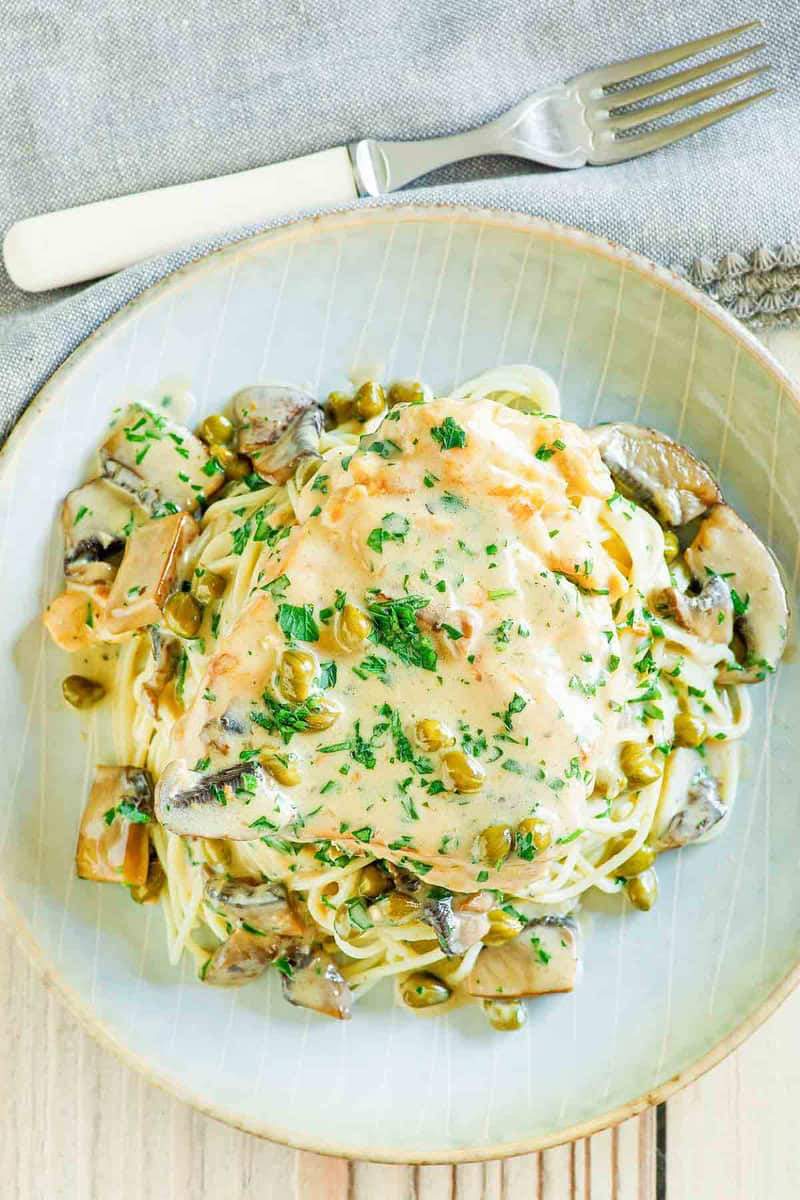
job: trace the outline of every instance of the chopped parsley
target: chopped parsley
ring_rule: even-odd
[[[376,554],[381,554],[384,542],[403,542],[410,528],[410,523],[407,517],[392,512],[384,515],[381,522],[381,526],[373,529],[369,534],[365,542]]]
[[[440,426],[434,426],[431,430],[431,436],[438,444],[442,452],[456,448],[463,448],[467,442],[467,432],[448,415]]]
[[[428,670],[436,670],[437,656],[432,640],[420,631],[417,622],[417,612],[427,606],[429,602],[426,598],[414,595],[409,595],[392,600],[374,601],[366,606],[373,623],[373,630],[370,636],[371,640],[385,647],[397,656],[402,662]]]
[[[319,629],[313,615],[313,604],[295,605],[281,603],[278,608],[278,623],[286,638],[290,640],[313,642],[317,641],[319,637]]]
[[[148,813],[139,807],[138,803],[134,800],[124,798],[119,805],[107,810],[104,814],[104,822],[110,826],[117,817],[124,819],[132,823],[141,824],[150,823],[151,819]]]

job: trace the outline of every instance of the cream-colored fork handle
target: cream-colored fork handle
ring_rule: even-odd
[[[22,220],[8,229],[2,251],[9,276],[23,290],[35,292],[93,279],[186,244],[213,236],[232,228],[256,223],[300,208],[346,203],[357,196],[348,148],[339,147],[285,162],[213,179],[106,200]]]

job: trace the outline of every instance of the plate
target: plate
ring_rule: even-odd
[[[388,1161],[436,1162],[498,1157],[588,1134],[665,1097],[717,1061],[773,1010],[797,979],[800,948],[796,747],[800,738],[800,667],[792,659],[755,694],[754,726],[745,742],[739,799],[724,837],[665,856],[660,902],[650,915],[624,909],[621,898],[592,911],[586,932],[584,976],[575,993],[534,1001],[524,1031],[498,1035],[473,1008],[431,1021],[394,1010],[388,989],[371,993],[349,1023],[328,1022],[282,1002],[275,978],[235,992],[203,988],[186,960],[178,970],[168,966],[159,911],[133,906],[124,890],[80,883],[72,872],[75,833],[93,765],[111,751],[102,717],[85,722],[59,698],[65,660],[44,638],[38,615],[60,585],[60,543],[54,528],[62,496],[83,479],[114,408],[128,400],[194,393],[197,417],[216,409],[240,386],[269,377],[289,379],[319,392],[343,386],[351,369],[368,369],[384,378],[421,376],[441,392],[495,364],[533,361],[558,380],[565,415],[581,423],[620,417],[654,424],[697,450],[719,475],[725,493],[780,557],[797,607],[800,411],[797,391],[753,338],[688,284],[627,251],[544,221],[479,210],[404,207],[364,210],[302,221],[228,247],[168,277],[136,299],[90,337],[49,381],[13,432],[0,461],[0,688],[3,699],[0,765],[0,878],[11,917],[25,945],[85,1024],[146,1076],[211,1115],[274,1140],[326,1153]]]

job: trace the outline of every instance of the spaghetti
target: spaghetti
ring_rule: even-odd
[[[550,377],[530,366],[490,370],[441,400],[416,384],[394,387],[388,400],[374,383],[331,401],[339,424],[314,433],[313,454],[297,431],[310,414],[288,388],[291,426],[271,430],[262,388],[245,390],[235,404],[241,456],[212,447],[192,486],[203,511],[187,535],[185,505],[166,502],[164,481],[154,480],[141,528],[170,521],[186,542],[165,597],[151,583],[128,585],[138,529],[132,515],[124,559],[112,578],[67,578],[73,635],[77,603],[98,608],[85,640],[119,643],[111,700],[118,760],[157,779],[155,819],[122,803],[102,815],[108,829],[146,828],[172,963],[188,951],[206,982],[241,982],[277,964],[289,999],[337,1016],[383,979],[395,979],[399,1001],[416,1011],[439,1012],[478,998],[496,1028],[517,1028],[525,1018],[519,998],[572,988],[578,959],[574,914],[587,892],[626,893],[638,908],[648,909],[658,893],[653,865],[659,852],[718,834],[730,814],[737,783],[737,744],[750,723],[745,686],[776,667],[776,655],[754,645],[756,594],[745,589],[761,569],[773,601],[781,583],[767,552],[725,504],[704,465],[663,436],[628,425],[585,431],[558,416],[558,395]],[[724,520],[737,520],[756,548],[736,578],[714,566],[715,528]],[[63,595],[45,617],[59,645],[68,643]],[[160,429],[187,458],[186,433]],[[114,487],[143,488],[105,470]],[[122,430],[139,430],[128,411]],[[276,444],[287,463],[274,469]]]

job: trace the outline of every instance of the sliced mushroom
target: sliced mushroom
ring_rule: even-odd
[[[588,431],[619,490],[650,509],[662,524],[678,527],[707,511],[715,503],[721,500],[721,493],[709,469],[686,448],[656,430],[628,423],[614,423],[595,427]]]
[[[383,865],[393,881],[395,889],[399,892],[412,895],[421,890],[422,884],[420,877],[409,870],[389,860],[385,860]]]
[[[701,524],[695,539],[685,552],[685,561],[696,578],[713,574],[724,577],[733,598],[735,630],[744,644],[743,661],[726,664],[718,674],[718,682],[728,684],[757,682],[776,669],[785,649],[789,620],[787,595],[774,558],[749,526],[727,504],[716,505]]]
[[[146,519],[144,511],[136,501],[106,480],[96,479],[69,493],[62,508],[62,521],[65,543],[64,573],[67,578],[89,583],[111,580],[116,572],[116,565],[112,560],[122,553],[127,537],[134,525]]]
[[[171,634],[159,626],[155,625],[150,627],[152,654],[147,673],[142,684],[142,692],[153,716],[157,716],[165,689],[175,675],[180,655],[180,639]]]
[[[135,529],[128,541],[123,559],[110,593],[103,627],[110,635],[117,635],[161,622],[163,604],[178,582],[185,550],[198,533],[198,525],[187,513],[176,513],[163,518],[153,519]]]
[[[214,952],[200,975],[205,983],[217,986],[240,986],[262,975],[282,948],[283,942],[279,937],[261,936],[237,928]]]
[[[144,884],[130,887],[131,898],[138,904],[150,904],[155,903],[159,900],[162,890],[166,883],[166,875],[155,851],[151,845],[147,876]]]
[[[696,595],[684,593],[673,587],[663,588],[651,595],[650,602],[658,615],[670,618],[683,628],[705,641],[729,645],[733,634],[733,604],[730,591],[725,581],[718,576],[707,577],[701,591]]]
[[[152,783],[148,771],[130,766],[98,766],[89,798],[81,819],[76,852],[77,875],[81,878],[104,882],[115,882],[138,886],[147,882],[150,854],[148,827],[152,812]]]
[[[43,614],[43,622],[55,644],[67,652],[75,652],[86,649],[97,640],[108,597],[108,585],[96,584],[81,590],[67,589],[52,601]]]
[[[234,747],[234,743],[244,738],[250,732],[249,707],[240,701],[233,701],[219,718],[214,718],[203,726],[201,736],[206,744],[225,755],[230,753]]]
[[[289,385],[255,385],[240,390],[233,398],[233,406],[239,429],[238,436],[239,451],[250,456],[256,471],[261,477],[276,482],[286,482],[302,458],[319,458],[319,439],[324,423],[323,410],[310,394]]]
[[[113,425],[111,434],[99,451],[103,474],[119,487],[132,496],[152,515],[180,510],[194,511],[202,501],[214,494],[224,483],[224,472],[211,458],[205,445],[187,429],[139,404],[133,404],[120,415]]]
[[[729,809],[722,796],[719,781],[710,772],[705,761],[696,750],[681,748],[671,754],[651,840],[658,851],[679,847],[701,839],[726,816]]]
[[[332,958],[317,946],[298,946],[289,951],[283,961],[279,961],[278,966],[282,973],[282,985],[284,996],[291,1003],[339,1019],[349,1019],[351,1014],[352,994],[348,985]]]
[[[490,928],[488,912],[496,902],[490,892],[459,896],[440,888],[431,888],[424,901],[422,919],[433,928],[443,951],[448,957],[460,955],[483,938]]]
[[[203,838],[227,838],[235,840],[254,840],[290,823],[297,816],[294,807],[279,791],[273,779],[258,761],[242,762],[206,775],[188,768],[182,759],[168,764],[162,773],[156,789],[156,815],[161,824],[174,833]]]
[[[544,917],[530,922],[517,938],[496,946],[485,946],[478,956],[467,981],[467,989],[472,996],[509,999],[572,990],[576,978],[578,963],[577,933],[575,923],[568,918]]]
[[[291,902],[285,887],[278,883],[268,883],[256,879],[211,877],[205,885],[204,897],[210,905],[230,921],[241,922],[261,932],[279,934],[287,936],[299,936],[304,932],[305,926],[297,910]]]

